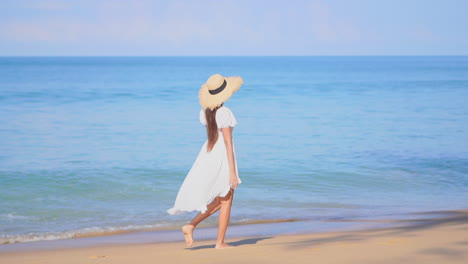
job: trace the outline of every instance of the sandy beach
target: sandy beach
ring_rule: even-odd
[[[194,263],[369,264],[429,264],[468,263],[468,15],[468,0],[386,1],[334,1],[318,0],[282,1],[101,1],[34,0],[0,2],[0,264],[190,264]],[[194,226],[193,241],[187,224]]]
[[[442,216],[429,218],[392,220],[388,219],[368,221],[386,223],[394,226],[382,228],[366,228],[357,230],[325,232],[297,235],[287,235],[255,236],[229,239],[226,241],[236,247],[222,250],[214,250],[214,240],[208,240],[196,241],[193,247],[187,249],[183,242],[156,243],[113,245],[85,246],[61,249],[27,250],[0,253],[0,263],[36,263],[155,263],[465,263],[468,258],[468,210],[461,211],[439,212]]]

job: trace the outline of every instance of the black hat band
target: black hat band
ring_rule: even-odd
[[[219,87],[213,90],[209,90],[208,88],[208,90],[211,95],[215,95],[219,93],[224,90],[227,84],[226,80],[224,80],[223,84]]]

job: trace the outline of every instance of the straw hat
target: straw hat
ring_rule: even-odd
[[[199,92],[199,97],[200,103],[203,109],[209,108],[212,110],[220,105],[229,99],[235,91],[236,92],[240,87],[243,83],[243,79],[237,76],[233,77],[224,77],[219,74],[215,74],[208,78],[207,82],[203,84]]]

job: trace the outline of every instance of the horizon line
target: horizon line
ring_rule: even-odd
[[[384,54],[379,55],[377,54],[362,54],[358,55],[0,55],[0,58],[25,57],[459,57],[468,56],[468,54],[402,54],[398,55]]]

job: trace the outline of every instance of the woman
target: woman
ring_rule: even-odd
[[[206,126],[207,140],[202,147],[193,165],[185,179],[179,191],[173,208],[166,211],[173,215],[191,211],[200,211],[188,224],[183,226],[182,230],[187,246],[193,246],[193,231],[200,222],[219,210],[218,236],[215,248],[220,249],[233,247],[224,242],[226,232],[229,220],[234,191],[241,182],[238,172],[232,135],[232,130],[237,122],[231,110],[223,105],[240,87],[243,83],[242,77],[224,77],[219,74],[215,74],[209,78],[199,91],[199,98],[202,108],[200,112],[200,122]]]

